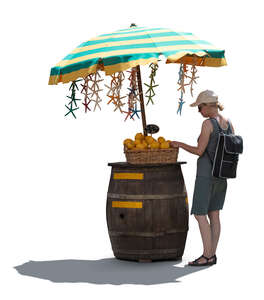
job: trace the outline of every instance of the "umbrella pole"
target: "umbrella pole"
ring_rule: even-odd
[[[147,136],[146,123],[146,118],[144,104],[143,92],[142,85],[140,69],[140,68],[139,64],[136,68],[137,68],[137,74],[138,86],[140,99],[140,103],[141,111],[142,121],[144,136]]]

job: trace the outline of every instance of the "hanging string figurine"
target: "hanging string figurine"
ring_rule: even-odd
[[[130,120],[131,118],[134,120],[133,116],[132,118],[131,116],[132,112],[134,108],[134,92],[136,92],[132,89],[130,89],[130,93],[128,95],[128,111],[123,112],[126,113],[126,116],[124,120],[125,122],[130,115]]]
[[[65,117],[71,113],[76,120],[76,114],[75,116],[74,111],[78,110],[79,108],[77,104],[77,101],[81,101],[81,99],[77,99],[76,96],[76,90],[80,90],[79,89],[77,85],[77,82],[81,81],[79,80],[74,80],[76,81],[72,81],[72,82],[69,89],[71,92],[71,96],[68,96],[66,97],[72,100],[68,103],[68,107],[66,104],[65,106],[68,110],[68,111],[65,115]],[[74,105],[75,107],[75,108],[73,107]]]
[[[200,77],[198,76],[196,76],[197,70],[196,66],[197,64],[197,57],[195,56],[193,56],[193,61],[190,72],[191,72],[191,76],[187,75],[188,69],[187,65],[182,63],[181,63],[179,71],[179,78],[177,84],[178,82],[179,87],[177,90],[179,91],[180,89],[181,94],[179,99],[178,106],[177,114],[182,112],[183,104],[186,102],[184,101],[183,100],[183,94],[185,94],[185,87],[189,85],[190,85],[190,91],[192,98],[193,96],[193,84],[197,84],[196,80]],[[185,79],[190,79],[189,82],[186,83]],[[202,61],[202,63],[204,59],[203,57]]]
[[[138,110],[137,107],[137,103],[135,103],[131,111],[132,114],[131,114],[130,118],[134,119],[133,118],[134,114],[135,115],[140,119],[140,115],[139,117],[138,112],[141,112],[141,110]]]
[[[122,110],[122,106],[126,105],[120,100],[126,98],[126,96],[122,96],[121,98],[121,90],[123,83],[121,83],[125,80],[125,76],[123,72],[119,72],[117,78],[117,82],[116,91],[117,95],[116,102],[116,108],[114,110],[115,112],[118,108],[122,114],[124,111]]]
[[[179,99],[180,100],[178,104],[178,106],[177,115],[179,112],[181,116],[181,114],[183,105],[185,102],[184,100],[183,102],[183,91],[181,91],[181,95]]]
[[[190,85],[190,91],[192,98],[193,96],[193,85],[194,83],[197,84],[196,79],[200,78],[198,77],[200,76],[196,76],[197,70],[196,66],[197,62],[197,58],[195,55],[193,58],[193,63],[191,67],[191,76],[186,75],[186,77],[190,79],[190,82],[187,84]]]
[[[124,103],[120,100],[126,97],[126,96],[121,97],[121,91],[122,83],[125,78],[124,74],[123,72],[119,72],[111,75],[111,79],[112,78],[110,86],[109,86],[105,84],[105,85],[109,90],[107,94],[107,95],[110,99],[107,104],[113,103],[115,107],[114,111],[116,111],[118,108],[122,114],[123,113],[122,106],[126,104]]]
[[[92,75],[90,74],[91,75],[87,75],[84,79],[84,84],[81,84],[82,88],[81,92],[84,96],[84,102],[81,104],[83,104],[85,108],[85,112],[86,114],[88,110],[91,111],[90,107],[89,109],[89,105],[91,101],[91,100],[89,96],[92,94],[88,92],[89,90],[89,81],[92,80]]]
[[[184,94],[185,92],[185,86],[189,85],[189,83],[185,83],[185,78],[187,78],[187,74],[186,74],[188,70],[187,66],[185,65],[187,64],[181,64],[180,67],[179,74],[178,72],[179,76],[178,82],[179,88],[176,90],[180,91],[179,90],[183,91]]]
[[[92,81],[91,79],[92,84],[90,88],[91,92],[92,90],[91,97],[91,101],[95,103],[94,108],[94,112],[97,107],[98,106],[101,111],[101,108],[99,104],[102,100],[99,95],[99,92],[104,90],[102,89],[100,89],[99,86],[99,82],[103,81],[103,79],[98,79],[97,77],[101,78],[101,77],[98,71],[96,73],[92,74]]]
[[[151,79],[149,84],[144,83],[148,88],[148,89],[145,94],[145,95],[148,99],[147,106],[150,101],[153,103],[151,104],[154,104],[153,99],[152,99],[155,95],[154,88],[155,88],[160,85],[156,84],[155,86],[155,80],[156,72],[159,66],[158,67],[158,62],[157,64],[153,63],[152,62],[149,66],[151,69],[151,73],[149,77]]]
[[[129,116],[131,117],[129,118],[134,120],[133,116],[135,115],[139,118],[138,112],[142,112],[141,111],[137,109],[137,102],[139,102],[138,96],[139,96],[138,92],[137,75],[137,71],[136,66],[129,71],[126,72],[130,73],[130,74],[129,78],[130,86],[128,89],[129,91],[128,98],[128,111],[125,112],[127,115],[124,121],[126,121]]]
[[[192,98],[193,96],[193,85],[194,83],[197,84],[196,79],[200,78],[198,77],[200,76],[196,76],[197,70],[196,66],[194,65],[192,65],[191,70],[191,77],[189,77],[190,79],[190,90]]]
[[[179,112],[181,116],[181,114],[183,105],[185,102],[184,100],[183,102],[183,95],[185,92],[185,86],[189,84],[186,84],[185,81],[186,76],[185,72],[187,72],[187,66],[185,64],[181,64],[180,66],[179,73],[178,72],[179,76],[177,84],[181,86],[176,90],[180,91],[179,90],[181,91],[181,95],[179,99],[178,106],[177,115]]]
[[[101,77],[98,71],[95,73],[93,73],[86,76],[83,80],[84,80],[84,84],[81,84],[82,88],[81,92],[84,96],[84,100],[83,104],[85,108],[85,112],[90,111],[91,111],[89,105],[92,101],[93,102],[95,103],[93,111],[98,107],[101,110],[100,104],[98,103],[102,102],[102,100],[99,95],[99,91],[100,92],[104,90],[99,88],[99,82],[103,81],[103,79],[100,79]]]

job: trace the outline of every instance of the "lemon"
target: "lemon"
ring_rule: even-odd
[[[146,141],[144,139],[142,142],[143,146],[144,144],[144,149],[147,149],[148,147],[148,145]]]
[[[151,144],[154,140],[155,139],[151,136],[147,136],[146,135],[145,140],[147,143],[147,144]]]
[[[145,146],[141,143],[140,143],[136,145],[136,148],[139,149],[144,149]]]
[[[150,144],[150,148],[153,149],[159,149],[160,145],[159,142],[155,141],[154,141]]]
[[[135,139],[139,139],[140,140],[144,139],[144,135],[142,133],[138,133],[135,135]]]
[[[160,146],[161,149],[168,149],[170,145],[168,142],[165,141],[161,143]]]
[[[141,140],[139,139],[135,139],[134,143],[135,145],[140,144],[141,144]]]
[[[165,142],[164,136],[163,138],[162,136],[158,138],[158,142],[161,143]]]
[[[131,149],[135,147],[134,144],[135,143],[127,143],[126,145],[128,149]]]
[[[171,144],[171,140],[167,140],[168,144],[169,142],[169,147],[171,147],[170,142]]]
[[[127,139],[124,140],[123,143],[125,146],[128,142],[129,143],[133,142],[132,139],[127,138]]]

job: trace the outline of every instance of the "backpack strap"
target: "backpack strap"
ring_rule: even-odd
[[[223,130],[220,126],[216,118],[210,118],[211,122],[215,123],[217,126],[220,132],[220,133],[224,131]]]
[[[232,129],[232,123],[230,119],[229,118],[227,119],[230,127],[230,131],[233,135],[234,133]]]
[[[219,132],[220,133],[224,132],[223,131],[218,122],[216,119],[217,118],[210,118],[210,120],[214,128],[218,128]],[[211,158],[207,149],[206,147],[206,152],[213,166],[214,162],[212,158]]]

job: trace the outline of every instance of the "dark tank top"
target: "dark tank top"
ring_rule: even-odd
[[[212,162],[214,159],[214,157],[217,145],[218,139],[218,135],[220,131],[219,127],[220,125],[216,119],[212,118],[210,118],[210,120],[213,126],[213,130],[209,138],[208,144],[202,156],[200,156],[197,160],[197,171],[196,176],[200,176],[203,177],[212,178]],[[227,129],[222,129],[224,133],[228,134],[232,133],[232,130],[231,125],[229,119],[228,121],[228,125]]]

